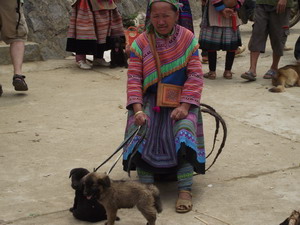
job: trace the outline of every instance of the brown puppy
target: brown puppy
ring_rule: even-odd
[[[275,86],[268,90],[272,92],[283,92],[285,89],[285,87],[300,86],[300,64],[296,64],[298,65],[287,65],[279,69],[278,70],[277,75],[273,77],[272,82],[273,86]]]
[[[114,225],[118,209],[123,208],[131,208],[137,206],[138,209],[147,220],[149,225],[155,225],[156,217],[156,212],[160,213],[162,211],[162,207],[160,199],[159,190],[153,185],[147,185],[134,181],[113,181],[105,174],[93,172],[88,174],[83,178],[84,190],[84,194],[89,198],[95,198],[103,205],[106,210],[108,222],[107,220],[107,225]]]

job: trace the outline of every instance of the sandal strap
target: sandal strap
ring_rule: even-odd
[[[188,193],[192,198],[192,192],[187,190],[180,190],[177,192],[182,193]]]
[[[26,77],[27,76],[16,74],[13,76],[13,80],[18,79],[24,80]]]

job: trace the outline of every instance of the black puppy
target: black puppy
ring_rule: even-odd
[[[83,168],[75,168],[70,171],[69,179],[70,177],[71,179],[71,185],[72,187],[75,191],[75,195],[73,207],[69,209],[73,214],[74,217],[80,220],[92,222],[97,222],[102,220],[106,220],[107,218],[106,212],[103,206],[95,199],[90,199],[88,200],[85,195],[84,197],[83,190],[83,185],[81,181],[81,179],[90,172],[87,169]]]
[[[119,37],[114,37],[116,38],[112,38],[112,42],[111,57],[110,68],[114,68],[118,66],[128,68],[127,57],[127,56],[124,51],[124,43],[123,39]]]

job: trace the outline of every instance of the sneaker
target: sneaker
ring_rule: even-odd
[[[100,59],[101,58],[96,58],[95,60],[94,58],[93,65],[96,66],[102,66],[106,67],[110,66],[110,63],[105,61],[106,60],[102,58]]]
[[[27,91],[28,89],[28,87],[25,81],[25,78],[27,78],[23,75],[15,74],[13,77],[13,81],[12,83],[16,91]]]
[[[0,97],[1,97],[3,93],[2,86],[0,83]]]
[[[242,53],[246,50],[246,48],[243,44],[242,46],[239,46],[235,52],[235,55],[238,55]]]
[[[82,60],[81,60],[77,62],[76,63],[80,69],[88,70],[92,69],[92,66],[87,63],[86,61]]]

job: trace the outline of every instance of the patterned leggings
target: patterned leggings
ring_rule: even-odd
[[[193,180],[193,171],[194,173],[193,167],[190,163],[186,162],[185,163],[181,165],[177,172],[178,188],[178,190],[184,190],[191,191]],[[141,183],[150,184],[154,183],[154,177],[153,173],[145,171],[140,168],[137,168],[137,173],[139,177],[139,179]]]

